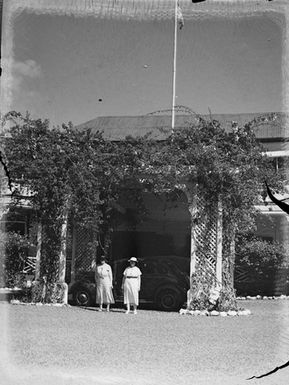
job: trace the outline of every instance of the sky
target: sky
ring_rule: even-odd
[[[140,115],[171,107],[172,90],[173,34],[173,20],[153,21],[146,21],[102,19],[91,16],[85,17],[50,15],[37,15],[23,11],[14,21],[14,53],[12,96],[12,109],[21,112],[29,111],[33,117],[48,118],[53,125],[70,121],[74,124],[80,124],[99,116]],[[214,113],[240,113],[282,111],[282,28],[268,16],[269,15],[254,17],[230,18],[215,18],[200,20],[185,20],[185,27],[178,32],[177,73],[176,104],[186,105],[198,113],[205,114],[210,110]]]

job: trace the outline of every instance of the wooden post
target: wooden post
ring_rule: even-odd
[[[189,208],[190,214],[191,212],[191,233],[190,252],[190,278],[196,271],[196,252],[197,248],[196,241],[196,237],[194,221],[195,216],[197,208],[196,207],[196,199],[193,199],[193,201],[190,207]]]
[[[216,274],[217,284],[221,290],[222,286],[222,250],[223,230],[223,207],[221,198],[219,195],[217,206],[217,235],[216,256]]]
[[[43,223],[39,222],[37,224],[37,240],[36,253],[36,257],[35,276],[35,280],[39,280],[40,278],[40,274],[41,256],[42,238],[42,224]]]
[[[229,272],[230,274],[232,287],[234,287],[234,279],[235,261],[235,257],[236,253],[235,249],[236,243],[236,228],[235,223],[232,227],[232,230],[230,242],[230,259]]]
[[[190,235],[191,233],[190,252],[190,281],[192,277],[192,276],[196,271],[196,252],[197,248],[196,241],[195,224],[195,220],[197,212],[197,183],[195,183],[190,185],[186,185],[186,187],[184,191],[186,195],[188,202],[188,208],[190,213],[191,219],[191,230]]]
[[[68,302],[68,286],[66,282],[65,284],[66,262],[66,249],[67,239],[68,217],[68,210],[67,206],[64,210],[63,217],[63,221],[61,226],[60,241],[61,248],[60,249],[59,262],[58,281],[57,283],[59,288],[61,289],[62,295],[59,299],[62,304],[67,304]]]
[[[59,261],[59,274],[58,279],[60,283],[65,282],[66,262],[66,249],[67,237],[68,217],[68,211],[69,210],[65,209],[63,217],[63,221],[61,226],[61,230],[60,241],[61,243]]]

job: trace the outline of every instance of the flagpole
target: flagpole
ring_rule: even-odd
[[[174,131],[175,125],[175,111],[176,83],[176,68],[177,48],[177,14],[178,0],[175,0],[174,29],[174,45],[173,64],[173,75],[172,94],[172,119],[171,124],[172,132]]]

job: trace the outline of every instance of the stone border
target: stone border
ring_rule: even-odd
[[[284,295],[276,296],[264,296],[258,295],[256,296],[242,296],[235,298],[238,300],[289,300],[289,296]]]
[[[11,300],[9,303],[13,305],[20,305],[37,306],[47,306],[64,307],[70,307],[72,306],[68,304],[58,303],[52,303],[32,302],[22,302],[18,300]]]
[[[230,316],[230,317],[237,316],[247,316],[251,314],[251,311],[248,309],[236,311],[232,310],[225,312],[224,311],[220,312],[213,310],[214,311],[200,310],[194,310],[180,309],[179,314],[182,315],[202,316],[219,316],[223,317]]]
[[[0,293],[6,294],[11,293],[16,293],[23,290],[24,289],[16,287],[12,288],[4,287],[5,288],[0,288]]]

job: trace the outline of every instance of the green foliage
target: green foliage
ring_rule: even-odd
[[[9,134],[5,141],[5,151],[7,155],[10,176],[15,188],[13,195],[14,204],[20,203],[28,196],[29,203],[36,213],[37,219],[42,225],[41,276],[46,276],[50,283],[55,283],[58,277],[61,236],[61,226],[65,219],[65,213],[69,211],[69,216],[78,226],[86,229],[93,235],[94,243],[90,246],[96,254],[97,247],[102,248],[101,253],[107,254],[113,230],[122,217],[117,205],[122,196],[129,197],[137,202],[137,207],[141,207],[142,194],[135,191],[140,184],[136,178],[137,162],[138,155],[135,149],[135,142],[129,139],[125,145],[105,140],[100,132],[93,133],[89,130],[81,131],[74,130],[71,124],[50,130],[48,120],[32,119],[29,115],[23,116],[17,113],[11,113],[14,124],[10,129]]]
[[[234,311],[240,310],[237,305],[237,303],[235,293],[230,286],[223,285],[218,302],[217,310],[220,311],[224,311],[226,312],[230,310],[236,310]]]
[[[241,271],[243,276],[246,275],[246,284],[242,284],[238,279],[238,276],[236,272],[235,286],[239,295],[254,295],[259,294],[266,295],[287,294],[287,281],[289,263],[288,256],[288,252],[283,245],[277,242],[270,242],[259,239],[251,235],[243,235],[238,237],[236,244],[236,260],[235,264],[238,271]]]
[[[217,300],[212,301],[212,289],[216,289],[216,282],[215,277],[209,274],[199,271],[192,276],[191,281],[191,299],[188,308],[191,310],[214,310],[221,311],[238,310],[238,308],[234,289],[224,281]]]
[[[163,140],[158,141],[149,135],[137,138],[128,137],[124,142],[114,142],[104,139],[101,132],[93,133],[89,130],[79,132],[69,124],[59,128],[49,129],[49,122],[15,113],[11,113],[14,123],[5,144],[5,149],[12,181],[17,187],[14,193],[14,201],[19,202],[30,191],[30,203],[37,213],[38,219],[42,224],[44,233],[42,248],[41,275],[46,276],[51,284],[56,283],[60,245],[60,232],[66,211],[81,226],[92,232],[94,241],[89,247],[95,250],[100,246],[104,254],[108,252],[112,234],[117,225],[124,217],[119,205],[122,199],[134,200],[137,215],[132,215],[131,222],[135,224],[137,216],[146,214],[141,191],[149,191],[157,194],[166,192],[173,200],[182,190],[187,195],[189,208],[197,185],[198,195],[204,197],[205,205],[195,213],[192,223],[215,209],[219,198],[223,204],[223,222],[225,233],[227,228],[234,227],[234,231],[243,232],[249,228],[253,228],[256,214],[255,207],[265,196],[264,180],[270,180],[270,185],[278,189],[282,189],[282,179],[280,174],[276,176],[272,164],[262,153],[263,149],[256,139],[255,128],[266,121],[261,117],[240,127],[233,122],[230,130],[224,128],[218,121],[199,118],[195,119],[185,128],[167,132]],[[268,121],[273,120],[275,116],[268,116]],[[224,293],[224,302],[228,301],[228,297]]]
[[[28,254],[28,250],[30,243],[27,237],[21,235],[17,233],[12,232],[8,232],[4,233],[0,232],[0,241],[4,246],[3,250],[4,254],[4,258],[1,258],[3,265],[2,269],[4,273],[4,282],[5,286],[10,287],[19,287],[23,286],[25,277],[24,278],[23,270]]]
[[[244,236],[238,239],[236,246],[236,265],[248,269],[251,273],[259,276],[266,273],[269,270],[274,270],[289,267],[288,253],[283,245],[277,242],[270,242],[257,238],[253,236]]]
[[[160,142],[145,139],[143,145],[145,149],[141,170],[144,176],[143,183],[146,188],[156,191],[162,191],[180,189],[190,192],[191,187],[197,184],[199,195],[205,198],[205,206],[202,215],[216,205],[218,198],[222,197],[224,222],[235,223],[238,229],[253,225],[255,213],[254,205],[261,202],[265,195],[264,179],[270,180],[273,186],[281,187],[282,181],[280,176],[276,176],[271,162],[263,154],[263,148],[258,142],[255,135],[255,129],[258,122],[251,122],[240,128],[233,123],[230,131],[222,127],[218,121],[200,119],[196,122],[192,122],[187,128],[177,129],[164,140]]]
[[[191,279],[191,283],[190,287],[191,295],[191,300],[188,307],[191,310],[204,310],[210,308],[210,300],[209,302],[211,288],[214,284],[215,280],[211,275],[194,273]]]
[[[257,212],[254,206],[261,204],[266,195],[264,181],[267,180],[281,192],[284,175],[276,175],[272,162],[264,155],[264,149],[256,139],[255,130],[267,120],[272,122],[274,116],[259,118],[242,126],[238,126],[233,122],[230,130],[221,126],[219,122],[214,120],[196,119],[185,128],[177,129],[167,135],[165,139],[158,142],[152,139],[144,138],[143,143],[143,159],[140,166],[143,184],[146,189],[157,192],[169,191],[177,193],[178,189],[184,191],[188,199],[188,204],[192,217],[192,226],[200,219],[205,220],[210,212],[216,211],[218,200],[222,201],[223,236],[228,239],[223,239],[224,250],[223,257],[223,288],[218,303],[218,308],[224,310],[237,308],[232,276],[234,262],[234,256],[229,246],[230,241],[237,231],[242,232],[254,229]],[[209,293],[214,284],[208,276],[202,277],[202,260],[195,276],[191,282],[191,308],[203,309],[209,307]],[[204,207],[197,206],[197,210],[190,209],[192,199],[196,193],[204,199]],[[202,252],[206,253],[204,241]]]
[[[40,303],[38,302],[55,304],[58,303],[64,303],[64,299],[65,291],[67,288],[64,286],[67,284],[59,283],[50,283],[45,280],[42,280],[34,282],[32,289],[32,296],[31,298],[33,303]]]

